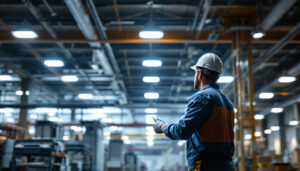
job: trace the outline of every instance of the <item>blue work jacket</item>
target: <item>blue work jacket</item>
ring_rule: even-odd
[[[167,124],[163,127],[163,131],[166,136],[173,140],[187,140],[186,147],[188,165],[190,169],[194,168],[195,161],[198,159],[231,159],[234,153],[234,109],[231,102],[219,89],[219,85],[215,83],[204,86],[200,91],[193,94],[189,100],[186,112],[178,124]]]

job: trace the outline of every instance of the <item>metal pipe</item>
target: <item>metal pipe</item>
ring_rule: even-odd
[[[261,31],[265,32],[269,30],[270,30],[271,27],[275,25],[288,10],[298,1],[296,0],[282,0],[280,1],[279,1],[269,14],[266,16],[259,26],[258,30],[259,29],[261,29]]]
[[[259,59],[254,66],[253,73],[256,73],[264,64],[266,62],[271,58],[278,52],[287,44],[288,40],[290,40],[294,38],[300,31],[300,22],[298,22],[296,26],[291,29],[280,41],[273,46],[264,54],[257,59]]]

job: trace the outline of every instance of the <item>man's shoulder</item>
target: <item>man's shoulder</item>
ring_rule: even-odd
[[[201,100],[205,98],[206,99],[210,99],[211,95],[211,92],[207,91],[207,88],[206,90],[202,90],[194,93],[190,98],[190,100],[196,101],[197,100]]]

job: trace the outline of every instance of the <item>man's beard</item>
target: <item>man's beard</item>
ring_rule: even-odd
[[[200,90],[200,81],[199,80],[195,80],[194,83],[194,89],[196,90]]]

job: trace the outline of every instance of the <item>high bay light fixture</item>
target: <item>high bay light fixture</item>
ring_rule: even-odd
[[[263,32],[257,31],[252,33],[252,37],[255,39],[259,39],[263,37],[265,34]]]
[[[163,31],[159,29],[154,27],[155,26],[149,26],[139,32],[139,37],[143,39],[162,39],[164,35],[164,32]]]
[[[61,77],[61,80],[65,82],[77,82],[78,81],[78,77],[74,75],[65,75]]]
[[[23,28],[19,28],[21,29],[14,30],[10,33],[15,37],[21,39],[34,39],[38,37],[37,33],[32,30],[33,29]]]
[[[59,60],[45,60],[44,63],[46,66],[51,67],[63,67],[64,65],[63,61]]]
[[[164,32],[157,27],[156,28],[155,24],[152,19],[152,7],[153,3],[151,0],[148,4],[149,8],[149,12],[150,16],[149,17],[150,19],[147,25],[144,29],[139,32],[139,37],[143,39],[162,39],[164,35]]]
[[[156,76],[147,76],[143,77],[143,82],[148,83],[156,83],[160,81],[160,78]]]
[[[158,67],[162,66],[162,61],[160,60],[144,60],[142,63],[143,66],[146,67]]]
[[[296,81],[296,77],[292,76],[283,76],[281,77],[277,80],[281,83],[290,83]]]
[[[144,92],[144,97],[147,99],[158,99],[159,97],[159,93],[153,92],[146,92],[145,94]]]
[[[263,92],[259,94],[259,98],[262,99],[272,99],[274,97],[274,93],[268,92]]]

